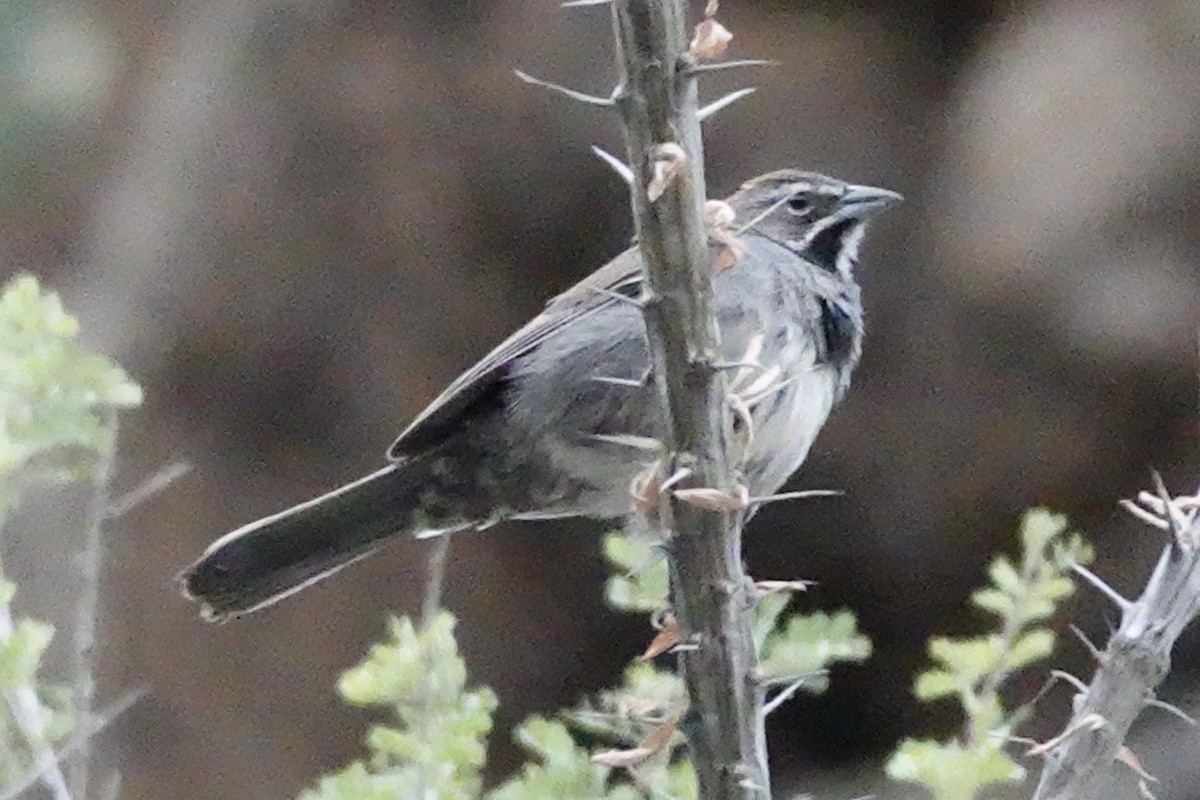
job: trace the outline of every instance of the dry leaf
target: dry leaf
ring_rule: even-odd
[[[719,9],[719,0],[708,0],[704,12],[704,17],[711,17],[715,16]]]
[[[704,206],[705,221],[708,227],[718,229],[731,227],[736,218],[736,212],[730,204],[721,200],[707,200]]]
[[[656,510],[661,499],[661,489],[663,478],[661,472],[662,466],[661,461],[657,460],[635,476],[631,483],[630,492],[633,499],[634,509],[642,514],[647,515]]]
[[[748,490],[744,487],[739,487],[732,491],[728,492],[713,488],[699,487],[675,490],[674,494],[679,500],[710,511],[731,511],[745,509],[749,503]]]
[[[716,200],[710,200],[705,203],[704,211],[709,241],[718,245],[713,265],[714,272],[719,273],[735,265],[745,253],[745,246],[733,231],[733,223],[736,218],[736,212],[727,202]]]
[[[1122,745],[1119,750],[1115,760],[1119,761],[1127,766],[1137,774],[1142,779],[1146,781],[1157,782],[1157,778],[1147,772],[1134,752],[1127,746]]]
[[[711,60],[720,56],[724,53],[733,37],[732,33],[717,21],[710,17],[699,23],[695,28],[693,39],[689,44],[688,55],[695,61]]]
[[[646,750],[652,753],[660,752],[668,743],[676,728],[683,711],[678,709],[647,735],[639,744],[638,750]]]
[[[667,613],[664,617],[663,626],[642,654],[638,657],[638,661],[647,661],[670,650],[682,641],[678,623],[674,615]]]
[[[783,581],[773,580],[763,580],[755,582],[755,587],[761,595],[766,595],[781,592],[805,592],[814,582],[802,580]]]
[[[682,147],[675,143],[666,143],[655,146],[652,153],[652,175],[651,180],[647,187],[647,199],[652,203],[661,197],[668,187],[678,179],[687,160],[686,153]]]
[[[717,273],[721,273],[737,264],[746,251],[744,244],[731,232],[721,232],[713,235],[712,239],[721,245],[714,259],[713,270]]]
[[[614,768],[632,768],[641,764],[652,755],[653,751],[643,747],[638,747],[633,749],[623,750],[614,749],[595,754],[590,759],[591,763],[597,764]]]

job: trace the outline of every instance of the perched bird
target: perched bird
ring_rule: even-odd
[[[643,315],[636,302],[642,291],[642,258],[634,247],[549,302],[542,312],[458,378],[407,427],[387,452],[387,466],[339,489],[240,528],[215,541],[181,576],[185,596],[201,602],[207,619],[220,619],[262,608],[376,550],[387,540],[405,533],[422,537],[458,530],[484,528],[502,520],[581,516],[616,519],[632,512],[630,483],[654,456],[632,442],[657,439],[661,428],[657,397],[651,384]],[[897,193],[796,170],[780,170],[750,180],[726,201],[736,214],[737,259],[713,275],[713,305],[720,331],[722,361],[748,364],[732,382],[751,429],[740,470],[752,496],[771,494],[800,466],[835,403],[843,397],[861,352],[863,325],[860,292],[853,274],[866,223],[873,215],[901,199]],[[722,245],[713,243],[714,262]]]

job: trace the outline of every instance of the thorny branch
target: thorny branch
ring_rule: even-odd
[[[1104,794],[1114,760],[1136,765],[1136,759],[1123,744],[1130,727],[1145,706],[1154,704],[1153,692],[1169,670],[1171,650],[1184,628],[1200,613],[1200,496],[1169,498],[1160,484],[1158,493],[1141,492],[1137,505],[1127,501],[1122,504],[1139,518],[1167,532],[1170,537],[1139,599],[1120,602],[1121,622],[1100,657],[1095,676],[1076,701],[1074,713],[1063,734],[1034,749],[1035,754],[1045,754],[1045,766],[1033,800],[1091,800]],[[1109,588],[1105,595],[1120,597]],[[1139,779],[1144,782],[1147,776],[1139,772]]]
[[[752,603],[741,555],[742,509],[684,502],[678,492],[705,491],[730,496],[739,494],[731,467],[727,377],[716,362],[720,337],[712,311],[712,274],[704,215],[705,193],[698,93],[693,65],[722,51],[729,35],[708,15],[688,45],[683,0],[615,0],[611,6],[621,78],[613,98],[625,126],[627,157],[632,172],[631,199],[646,276],[643,302],[651,364],[664,416],[665,475],[686,473],[685,488],[657,494],[663,499],[651,510],[669,541],[672,604],[684,637],[697,643],[678,655],[691,706],[679,726],[687,736],[703,800],[769,798],[770,792],[763,728],[763,688],[754,683],[755,651],[748,617]]]

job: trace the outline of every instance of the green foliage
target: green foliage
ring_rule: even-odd
[[[466,690],[467,672],[453,636],[454,618],[447,613],[440,613],[426,630],[418,632],[408,618],[390,620],[388,641],[374,646],[365,660],[342,675],[338,688],[344,698],[355,705],[384,709],[394,717],[389,724],[374,726],[365,740],[371,754],[367,763],[359,762],[321,780],[317,788],[301,795],[304,800],[403,800],[468,800],[479,796],[481,782],[479,771],[485,761],[487,736],[497,702],[490,689]]]
[[[0,714],[0,786],[11,785],[33,765],[35,754],[61,740],[70,731],[72,716],[68,709],[68,693],[64,688],[38,683],[42,657],[54,633],[53,625],[25,618],[12,623],[11,603],[16,591],[15,585],[0,576],[0,693],[4,695],[6,714]],[[14,715],[14,706],[21,706],[22,721],[19,725]]]
[[[806,677],[803,689],[812,692],[822,692],[828,683],[825,671],[835,662],[862,662],[871,654],[871,642],[857,631],[855,617],[851,612],[843,610],[831,615],[820,612],[807,615],[789,615],[784,624],[767,634],[759,654],[759,671],[766,682],[783,682]]]
[[[49,464],[48,457],[92,453],[104,446],[106,437],[111,435],[108,421],[110,412],[139,405],[142,391],[121,368],[107,358],[89,352],[77,342],[78,322],[64,310],[56,293],[42,291],[33,276],[20,276],[9,282],[0,298],[0,521],[18,499],[10,478],[20,469],[24,485],[39,481],[75,479],[91,462],[75,457]]]
[[[642,662],[627,668],[621,685],[563,715],[565,722],[533,717],[516,729],[516,740],[533,758],[519,773],[488,794],[481,794],[480,774],[496,699],[488,689],[467,690],[466,668],[453,640],[453,617],[443,612],[427,630],[418,632],[407,619],[391,620],[389,641],[375,646],[365,661],[343,674],[338,690],[349,703],[386,710],[392,721],[372,728],[366,740],[369,757],[321,779],[317,787],[303,794],[300,800],[359,800],[409,798],[416,800],[646,800],[694,800],[699,792],[691,763],[679,754],[684,739],[672,723],[687,702],[683,684],[676,674]],[[870,643],[857,632],[852,614],[784,615],[792,594],[779,592],[760,598],[753,627],[765,681],[786,684],[804,678],[803,689],[820,692],[825,686],[824,671],[835,661],[863,660],[870,652]],[[618,572],[606,586],[609,603],[620,610],[641,613],[665,609],[668,590],[667,566],[653,540],[634,534],[609,534],[603,550]],[[576,743],[568,724],[612,747],[600,756]],[[661,744],[642,746],[657,735]]]
[[[19,500],[20,492],[41,482],[73,480],[90,473],[95,453],[111,445],[113,412],[140,404],[141,390],[118,365],[83,348],[77,341],[78,322],[66,312],[56,294],[42,291],[34,277],[21,276],[9,281],[0,297],[0,527]],[[8,785],[28,770],[38,756],[69,733],[74,715],[70,707],[70,690],[46,681],[40,674],[43,655],[55,631],[51,625],[31,619],[14,619],[10,605],[16,588],[0,574],[0,688],[5,700],[0,718],[0,785]]]
[[[606,586],[606,600],[611,607],[628,612],[652,612],[665,607],[669,588],[668,568],[663,553],[654,540],[647,536],[614,532],[607,535],[604,540],[604,554],[615,570],[608,580]]]
[[[956,699],[964,711],[965,723],[961,741],[940,742],[904,740],[887,765],[888,773],[893,779],[923,784],[937,800],[972,800],[989,784],[1020,781],[1025,771],[1003,751],[1020,714],[1004,709],[998,691],[1010,675],[1050,655],[1055,644],[1054,632],[1042,624],[1054,613],[1059,603],[1072,594],[1071,564],[1090,562],[1093,553],[1077,533],[1067,534],[1067,518],[1040,509],[1027,512],[1021,527],[1022,555],[1020,566],[1001,555],[988,569],[990,584],[972,594],[972,604],[996,619],[994,633],[961,639],[934,637],[928,647],[935,666],[917,677],[914,692],[921,700]]]
[[[820,612],[809,615],[783,615],[791,599],[791,592],[776,592],[764,596],[759,601],[752,626],[759,659],[759,672],[768,683],[788,682],[807,676],[802,688],[813,693],[821,692],[828,685],[824,670],[836,662],[865,660],[871,653],[870,641],[857,632],[855,618],[851,612],[843,610],[831,616]],[[667,565],[654,541],[644,535],[615,532],[607,535],[604,542],[604,553],[617,572],[607,582],[606,596],[610,605],[620,610],[632,612],[653,611],[667,607],[668,581]]]
[[[644,794],[627,785],[607,786],[610,768],[593,763],[589,753],[575,743],[564,723],[545,720],[536,716],[529,719],[516,730],[516,738],[523,748],[536,757],[536,762],[526,764],[518,777],[507,782],[489,795],[489,800],[527,800],[567,798],[574,800],[642,800]]]

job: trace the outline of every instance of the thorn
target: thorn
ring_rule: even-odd
[[[651,452],[657,452],[661,450],[662,444],[659,440],[649,437],[645,437],[632,434],[594,434],[590,438],[599,441]]]
[[[840,490],[805,490],[799,491],[780,493],[769,495],[752,497],[748,498],[748,504],[753,505],[761,505],[775,502],[816,497],[825,497],[844,496],[844,492]]]
[[[1167,490],[1160,474],[1157,470],[1151,470],[1152,477],[1158,497],[1164,508],[1163,518],[1166,522],[1171,533],[1173,542],[1172,554],[1175,559],[1191,550],[1186,538],[1184,528],[1186,521],[1182,520],[1177,516],[1178,512]]]
[[[746,401],[751,405],[756,405],[766,398],[779,392],[795,383],[799,380],[799,376],[795,376],[775,383],[767,386],[762,390],[746,398]]]
[[[672,475],[662,482],[659,488],[660,495],[666,492],[669,488],[690,477],[693,475],[693,470],[689,468],[680,468]]]
[[[1192,727],[1197,727],[1198,724],[1196,720],[1176,706],[1156,698],[1151,698],[1146,701],[1146,705],[1159,708],[1179,718]]]
[[[634,298],[628,296],[604,287],[588,286],[585,288],[614,300],[632,305],[637,308],[641,309],[643,305],[641,300]]]
[[[1032,747],[1024,754],[1030,756],[1043,755],[1071,736],[1083,730],[1097,730],[1107,725],[1107,721],[1099,714],[1092,713],[1070,726],[1060,734],[1039,745]]]
[[[743,59],[703,64],[689,64],[684,71],[684,75],[689,77],[701,74],[746,67],[754,67],[779,66],[779,62],[771,60],[755,59]]]
[[[1069,683],[1082,693],[1086,694],[1089,688],[1082,680],[1067,672],[1060,670],[1051,670],[1051,676]]]
[[[784,205],[791,199],[791,195],[786,195],[768,206],[753,218],[743,224],[734,231],[735,236],[740,235],[752,228],[768,216]]]
[[[625,163],[615,156],[597,146],[592,146],[591,150],[598,157],[612,168],[621,178],[626,184],[632,186],[635,180],[635,176],[633,170]]]
[[[569,98],[586,104],[607,107],[614,105],[613,97],[602,97],[580,92],[552,82],[537,78],[518,69],[514,69],[515,75],[521,80],[526,83],[555,91]]]
[[[1068,627],[1084,646],[1097,663],[1104,663],[1104,654],[1091,642],[1080,628],[1072,623],[1068,623]]]
[[[789,686],[796,682],[805,682],[827,677],[830,673],[830,669],[819,669],[804,673],[775,676],[764,675],[759,667],[755,667],[749,677],[750,682],[769,688],[780,686]]]
[[[775,393],[780,389],[793,383],[795,379],[777,380],[781,372],[779,365],[775,363],[751,383],[739,392],[746,400],[748,404],[755,405],[758,401]]]
[[[1010,735],[1004,736],[1000,736],[1005,743],[1022,744],[1031,747],[1035,747],[1039,745],[1039,742],[1035,739],[1028,737]],[[997,734],[993,732],[988,735],[993,736]]]
[[[590,380],[595,382],[624,387],[641,388],[644,384],[642,380],[626,378],[622,378],[606,376],[591,376]]]
[[[734,361],[730,362],[724,361],[713,361],[710,365],[713,369],[718,370],[748,369],[763,370],[769,369],[767,367],[758,362],[740,361]]]
[[[801,592],[806,591],[813,586],[817,585],[815,581],[803,580],[792,580],[788,581],[770,580],[761,580],[754,583],[756,590],[760,596],[764,596],[781,592]]]
[[[1169,524],[1160,516],[1144,509],[1133,501],[1126,499],[1121,499],[1118,504],[1126,511],[1140,520],[1152,526],[1164,531],[1169,530]]]
[[[1036,694],[1029,700],[1023,703],[1009,715],[1007,728],[1011,730],[1022,726],[1036,707],[1053,688],[1061,681],[1065,681],[1075,684],[1082,692],[1086,693],[1086,687],[1082,687],[1082,682],[1067,673],[1053,670],[1050,675],[1044,682]],[[1005,737],[1005,741],[1022,743],[1036,747],[1037,741],[1026,739],[1019,739],[1010,735]],[[1076,699],[1081,695],[1077,694]]]
[[[749,87],[732,92],[698,110],[697,115],[698,121],[702,122],[733,103],[755,92],[758,87]]]
[[[675,490],[674,495],[678,500],[706,510],[717,512],[735,511],[745,509],[749,503],[748,491],[745,487],[740,485],[729,491],[706,487],[699,487]]]
[[[1073,564],[1071,569],[1106,596],[1124,613],[1131,607],[1132,603],[1123,597],[1089,569],[1079,564]]]
[[[791,698],[804,684],[808,680],[808,676],[802,676],[792,682],[784,689],[772,699],[764,704],[762,711],[764,717],[768,716],[785,702]]]

